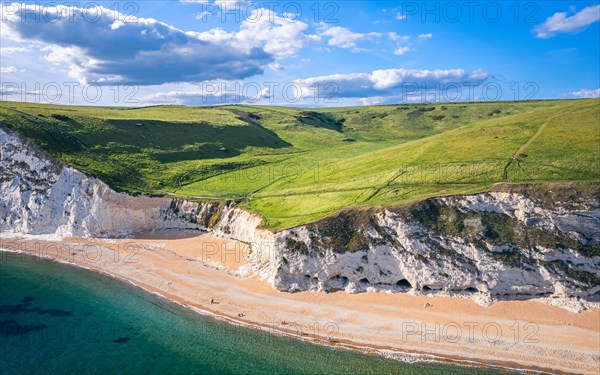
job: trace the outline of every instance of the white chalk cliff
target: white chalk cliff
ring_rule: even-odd
[[[598,303],[600,296],[600,207],[597,190],[583,194],[574,185],[543,193],[531,188],[514,187],[473,195],[429,199],[407,208],[389,209],[347,210],[317,222],[278,232],[260,229],[261,218],[236,207],[233,203],[198,203],[175,199],[137,196],[116,192],[104,183],[77,170],[60,164],[4,125],[0,124],[0,233],[13,236],[26,235],[98,237],[103,236],[124,236],[139,232],[169,229],[195,229],[209,231],[218,236],[251,243],[254,251],[252,269],[281,291],[290,292],[305,290],[343,290],[347,292],[380,291],[469,296],[484,304],[499,299],[521,299],[538,298],[576,310]]]
[[[98,179],[89,177],[77,170],[57,163],[36,148],[30,145],[21,138],[7,129],[0,128],[0,231],[4,233],[22,234],[89,237],[98,236],[120,236],[136,232],[164,228],[194,228],[198,226],[182,215],[174,215],[175,203],[182,204],[166,198],[135,197],[114,191]],[[183,204],[188,211],[196,208],[194,204]]]

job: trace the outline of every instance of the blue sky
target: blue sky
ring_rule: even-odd
[[[485,2],[451,1],[320,1],[185,0],[181,1],[100,2],[51,2],[2,3],[0,23],[0,94],[2,99],[70,104],[126,105],[178,104],[195,105],[239,103],[314,106],[334,106],[428,101],[598,97],[600,93],[600,5],[598,1]]]

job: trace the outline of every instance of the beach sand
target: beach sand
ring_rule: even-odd
[[[250,325],[260,329],[274,331],[321,343],[381,353],[402,360],[427,359],[475,365],[490,365],[555,372],[600,374],[600,308],[576,313],[535,301],[503,301],[484,308],[467,298],[433,296],[414,296],[402,293],[362,293],[358,294],[313,292],[281,293],[255,275],[245,277],[247,244],[221,239],[205,234],[179,232],[141,235],[131,239],[92,239],[70,238],[59,241],[43,240],[2,240],[2,247],[77,265],[114,276],[173,301],[232,322]]]

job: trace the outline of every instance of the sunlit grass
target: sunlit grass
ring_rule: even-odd
[[[236,199],[243,207],[263,215],[265,227],[281,229],[316,220],[345,207],[403,205],[426,197],[483,191],[498,182],[582,181],[599,179],[600,141],[600,99],[569,101],[505,102],[401,105],[307,110],[294,108],[241,106],[209,107],[162,106],[134,109],[59,106],[6,102],[0,104],[0,121],[14,128],[59,160],[100,178],[116,189],[136,193],[180,196],[199,200]]]

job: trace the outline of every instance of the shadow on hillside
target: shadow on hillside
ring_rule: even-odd
[[[115,121],[111,120],[104,123],[111,132],[104,132],[96,141],[103,144],[114,143],[120,146],[140,149],[151,149],[153,158],[162,162],[174,162],[188,160],[196,160],[234,157],[240,155],[242,150],[249,147],[278,149],[293,146],[273,132],[255,123],[241,126],[232,125],[216,126],[204,122],[188,123],[177,123],[157,121],[135,120]]]
[[[343,126],[344,120],[337,120],[331,115],[323,113],[309,111],[299,112],[299,115],[295,116],[299,124],[306,125],[318,128],[322,128],[332,130],[341,133],[343,132]]]

